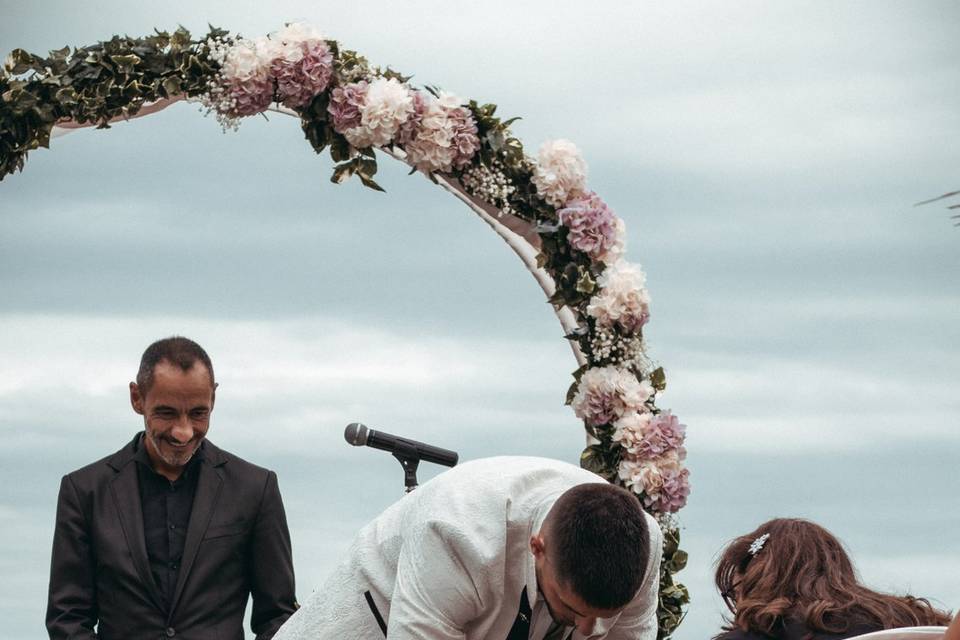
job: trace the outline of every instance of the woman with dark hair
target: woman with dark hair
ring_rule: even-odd
[[[950,619],[948,614],[933,608],[927,600],[910,596],[897,596],[873,591],[858,581],[852,562],[838,539],[820,525],[802,519],[775,519],[761,525],[753,532],[736,538],[727,546],[717,564],[716,585],[733,617],[716,640],[837,640],[884,629],[918,626],[946,626]]]

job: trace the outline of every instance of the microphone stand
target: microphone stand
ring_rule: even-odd
[[[392,454],[400,463],[404,471],[405,493],[409,493],[416,489],[418,485],[417,472],[420,458],[416,447],[407,443],[399,440]]]

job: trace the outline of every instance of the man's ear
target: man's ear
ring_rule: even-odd
[[[216,391],[219,386],[219,383],[214,383],[212,392],[211,393],[211,404],[210,408],[212,412],[213,409],[215,404],[216,398]]]
[[[542,557],[545,553],[545,546],[543,537],[541,533],[538,533],[531,536],[530,541],[530,547],[531,551],[536,558]]]
[[[144,415],[144,399],[141,394],[137,384],[134,382],[129,382],[129,388],[130,402],[133,409],[137,414]]]

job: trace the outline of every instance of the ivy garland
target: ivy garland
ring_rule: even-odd
[[[71,124],[109,128],[111,122],[135,116],[145,107],[162,100],[185,99],[204,102],[226,128],[279,102],[299,115],[305,136],[317,153],[328,150],[335,165],[331,180],[339,184],[355,174],[367,187],[383,191],[374,179],[377,169],[376,147],[400,157],[434,181],[439,177],[457,182],[471,197],[527,224],[539,242],[538,264],[556,283],[551,305],[572,310],[578,326],[566,337],[578,347],[585,364],[576,371],[566,401],[583,420],[592,443],[582,453],[581,466],[633,491],[660,523],[665,537],[659,596],[659,638],[668,638],[681,622],[690,595],[672,576],[687,564],[674,514],[685,504],[689,488],[683,443],[685,429],[670,412],[657,409],[654,399],[667,386],[662,368],[653,366],[644,354],[642,329],[649,317],[648,297],[640,269],[621,260],[624,225],[585,184],[585,165],[571,142],[546,143],[536,159],[529,157],[506,121],[496,116],[496,105],[460,101],[433,88],[414,90],[400,73],[371,66],[363,57],[321,37],[305,25],[291,25],[265,38],[249,41],[212,26],[206,37],[195,41],[185,28],[140,38],[118,37],[87,47],[52,51],[44,58],[18,48],[9,55],[0,78],[0,179],[22,169],[29,151],[48,147],[54,125]]]

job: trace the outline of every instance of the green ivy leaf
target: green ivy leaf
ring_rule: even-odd
[[[584,469],[605,477],[608,471],[601,455],[601,451],[597,445],[591,445],[584,449],[580,457],[580,466]]]
[[[336,184],[341,184],[350,178],[357,171],[357,163],[353,161],[351,161],[340,164],[335,167],[330,181]]]
[[[16,48],[8,56],[5,62],[4,67],[10,74],[17,75],[23,74],[29,71],[40,72],[44,71],[43,59],[20,48]]]
[[[666,379],[663,367],[659,367],[650,373],[650,380],[651,384],[656,390],[661,392],[666,389]]]
[[[596,289],[596,283],[589,272],[585,270],[581,270],[581,274],[576,284],[576,290],[581,293],[589,295]]]
[[[119,72],[128,74],[134,71],[134,68],[142,61],[139,57],[133,54],[126,55],[116,55],[110,56],[110,60],[115,64]]]
[[[374,190],[381,192],[385,192],[385,190],[381,187],[368,175],[362,172],[358,172],[358,175],[363,185]]]
[[[349,160],[351,155],[351,147],[348,141],[342,135],[336,135],[333,139],[330,145],[330,151],[331,159],[335,162],[343,162]]]
[[[688,553],[682,550],[677,550],[665,564],[667,569],[672,573],[677,573],[685,568],[688,560]]]

